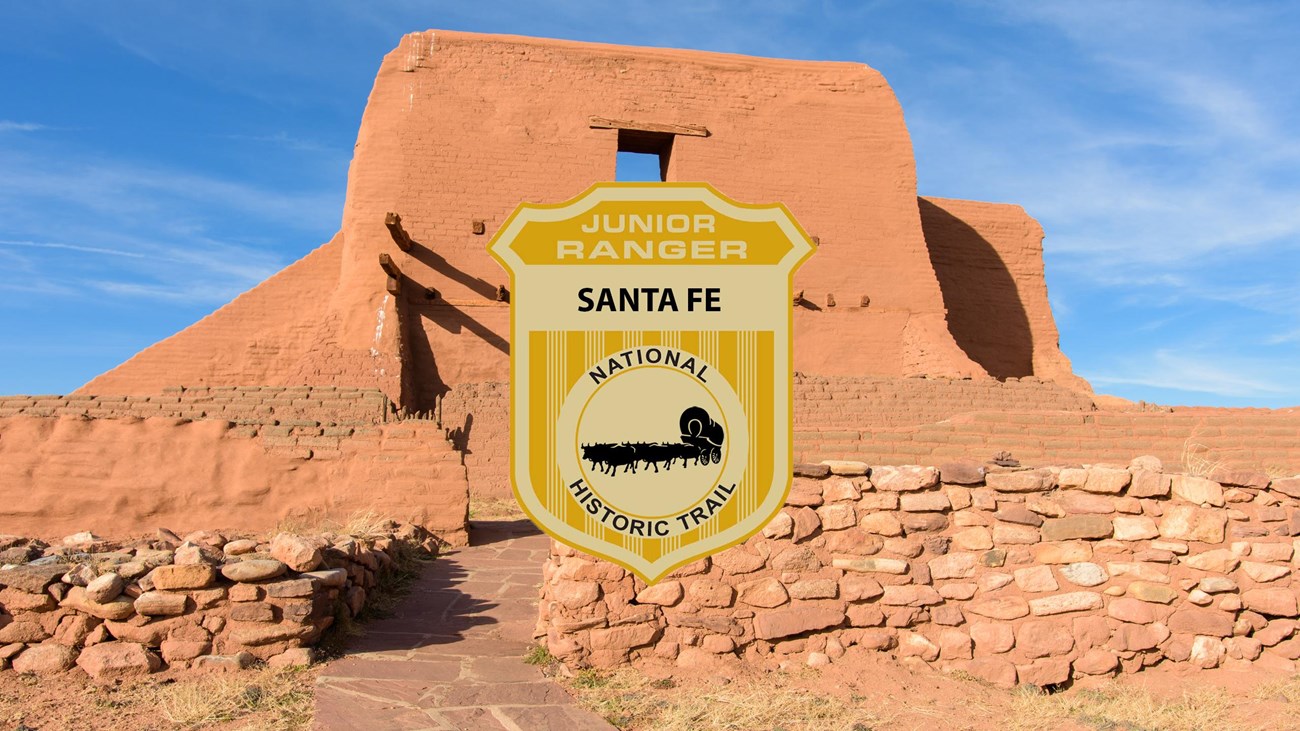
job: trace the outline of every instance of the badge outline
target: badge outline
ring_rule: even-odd
[[[520,202],[505,219],[486,245],[487,252],[507,274],[511,296],[509,302],[510,372],[509,391],[510,405],[508,415],[510,447],[508,469],[512,493],[518,506],[535,526],[552,539],[572,549],[618,565],[652,586],[679,568],[742,544],[765,527],[782,511],[793,485],[794,449],[793,435],[794,391],[793,385],[794,345],[794,278],[800,267],[817,252],[818,247],[784,203],[753,204],[736,201],[707,182],[640,182],[600,181],[592,184],[575,196],[556,203]],[[512,229],[526,212],[555,211],[589,202],[589,208],[573,211],[575,217],[603,202],[623,200],[630,202],[655,199],[629,198],[616,193],[636,189],[651,191],[680,190],[684,195],[677,200],[702,202],[720,212],[728,206],[744,211],[779,211],[770,219],[788,238],[792,248],[777,263],[784,261],[802,245],[804,251],[789,263],[786,274],[784,300],[788,303],[786,321],[786,372],[779,375],[786,394],[786,412],[785,435],[786,468],[779,499],[774,501],[772,509],[748,531],[724,544],[691,552],[688,557],[663,564],[658,573],[649,574],[628,562],[599,552],[561,534],[535,515],[519,485],[516,419],[519,392],[517,379],[519,367],[516,346],[517,302],[516,271],[497,250],[498,243],[509,232],[512,245],[520,232]],[[610,545],[587,533],[579,533],[595,544]],[[646,561],[646,568],[656,568],[660,563]],[[513,257],[524,263],[519,253],[511,249]],[[600,197],[604,190],[615,194],[610,197]],[[662,195],[659,200],[676,200]],[[773,485],[781,478],[773,476]]]

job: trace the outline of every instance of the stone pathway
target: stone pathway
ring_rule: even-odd
[[[602,718],[576,706],[566,691],[521,659],[532,642],[541,566],[547,553],[549,539],[524,520],[473,523],[471,531],[471,547],[444,554],[429,566],[393,616],[368,625],[364,636],[351,643],[348,655],[325,665],[319,677],[316,698],[316,728],[331,731],[389,729],[396,730],[553,731],[614,731]]]

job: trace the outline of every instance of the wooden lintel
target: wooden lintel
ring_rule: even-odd
[[[412,243],[411,239],[407,233],[403,228],[400,215],[394,212],[387,212],[385,219],[385,224],[395,242],[401,250],[406,251],[410,250]]]
[[[401,278],[402,274],[390,255],[386,253],[379,253],[379,263],[384,272],[390,277],[395,278]]]
[[[614,129],[677,135],[684,136],[707,137],[711,135],[706,127],[698,125],[682,125],[640,121],[614,119],[595,116],[591,116],[589,126],[594,129]]]

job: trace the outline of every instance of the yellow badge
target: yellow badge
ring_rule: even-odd
[[[680,566],[744,541],[764,526],[781,508],[791,483],[792,453],[792,282],[794,272],[814,248],[783,205],[741,205],[703,183],[601,183],[562,205],[520,205],[489,244],[489,251],[511,276],[511,475],[517,501],[538,526],[562,543],[621,565],[651,583]]]

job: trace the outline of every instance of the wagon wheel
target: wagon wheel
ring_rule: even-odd
[[[719,447],[713,447],[710,451],[708,456],[714,464],[720,463],[721,459],[721,452]]]

